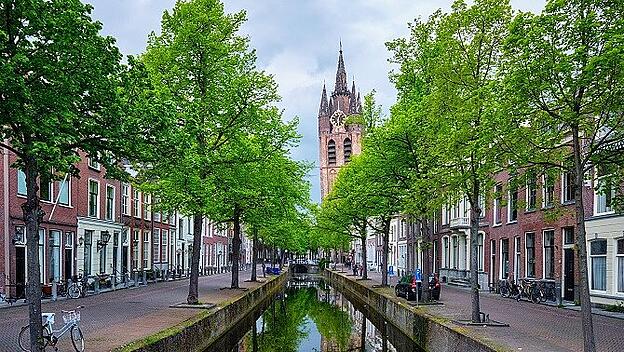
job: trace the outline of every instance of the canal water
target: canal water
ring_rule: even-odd
[[[381,351],[385,352],[422,351],[413,341],[401,332],[389,322],[383,320],[355,298],[348,299],[344,294],[330,286],[318,276],[307,276],[291,279],[277,295],[240,321],[227,333],[206,350],[217,352],[266,352],[270,351],[289,352],[335,352],[358,351]]]

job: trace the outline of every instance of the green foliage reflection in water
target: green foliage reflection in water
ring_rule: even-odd
[[[309,323],[313,322],[321,335],[329,342],[338,347],[343,351],[347,349],[352,326],[352,322],[348,313],[328,302],[318,301],[318,288],[311,287],[299,289],[290,289],[285,292],[285,299],[276,300],[273,304],[263,315],[262,325],[259,329],[257,338],[259,346],[259,351],[298,351],[301,344],[310,334]]]

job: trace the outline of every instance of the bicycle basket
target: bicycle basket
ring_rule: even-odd
[[[63,316],[63,320],[65,324],[76,322],[79,322],[80,320],[80,312],[76,311],[77,312],[72,312],[64,314]]]

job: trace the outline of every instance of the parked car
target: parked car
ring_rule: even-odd
[[[399,281],[395,286],[395,295],[398,297],[405,297],[408,301],[417,299],[417,291],[418,293],[418,297],[422,297],[422,284],[416,282],[415,274],[408,274],[401,277]]]

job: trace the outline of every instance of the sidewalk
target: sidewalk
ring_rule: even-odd
[[[480,297],[481,311],[489,315],[491,319],[509,324],[509,327],[491,327],[469,326],[462,325],[462,328],[485,337],[516,351],[546,351],[550,352],[559,351],[582,351],[583,347],[581,317],[579,312],[575,310],[558,308],[550,305],[536,304],[523,301],[519,302],[489,293],[482,293]],[[446,285],[441,290],[441,301],[444,305],[432,305],[416,307],[430,314],[439,316],[452,320],[470,320],[471,299],[469,290]],[[600,315],[594,315],[593,319],[596,338],[597,351],[606,352],[624,351],[624,340],[621,335],[624,330],[624,320]],[[370,280],[358,282],[369,287],[381,284],[381,275],[377,272],[368,272]],[[346,276],[353,280],[357,278],[352,276]]]
[[[134,289],[124,289],[74,300],[64,300],[42,304],[42,311],[57,313],[55,328],[59,329],[63,323],[61,310],[70,310],[80,305],[86,307],[81,310],[81,328],[85,337],[85,351],[109,351],[114,348],[155,333],[182,322],[204,310],[197,309],[169,308],[170,305],[185,302],[188,292],[188,280],[180,280],[153,284]],[[28,306],[22,306],[9,309],[3,309],[0,313],[0,351],[19,351],[17,340],[20,328],[27,324]],[[224,287],[229,287],[231,280],[231,273],[199,277],[199,298],[201,302],[219,304],[244,295],[246,291],[238,290],[220,290]],[[246,282],[252,271],[240,271],[240,287],[253,288],[263,284]],[[69,333],[61,338],[58,346],[60,351],[72,351]],[[259,280],[269,280],[270,278],[263,279],[260,266],[259,268]]]

